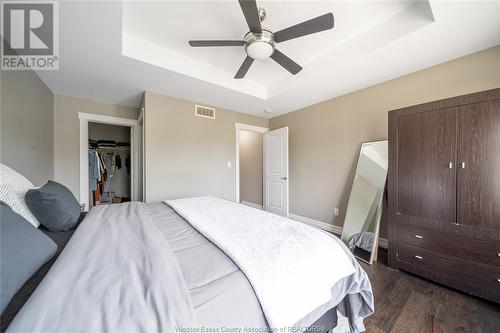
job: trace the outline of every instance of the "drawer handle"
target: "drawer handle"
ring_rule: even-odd
[[[500,278],[497,278],[497,282],[500,283]]]
[[[423,258],[423,257],[419,255],[417,255],[413,256],[417,259],[422,260]]]
[[[416,233],[415,238],[419,239],[423,239],[423,236],[419,235],[417,235]]]
[[[498,251],[497,256],[500,257],[500,252],[499,253]]]

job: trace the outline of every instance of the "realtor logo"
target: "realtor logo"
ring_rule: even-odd
[[[1,47],[1,70],[23,70],[27,69],[44,70],[57,70],[59,62],[58,53],[58,4],[55,2],[42,2],[2,1],[1,6],[1,16],[2,20],[1,29],[2,40]]]

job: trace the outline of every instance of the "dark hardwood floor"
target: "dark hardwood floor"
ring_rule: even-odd
[[[426,332],[476,332],[489,333],[500,332],[500,305],[471,296],[440,285],[402,271],[393,270],[387,266],[387,251],[379,250],[379,260],[371,266],[361,262],[362,266],[370,277],[375,298],[375,313],[364,321],[368,332]]]

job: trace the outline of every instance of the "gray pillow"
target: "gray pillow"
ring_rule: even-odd
[[[70,190],[63,185],[49,180],[47,184],[39,188],[28,190],[25,196],[25,200],[28,207],[33,214],[39,221],[43,225],[49,230],[54,232],[71,230],[75,227],[80,215],[80,207],[79,203]]]
[[[12,298],[23,285],[39,268],[53,257],[57,250],[57,246],[52,240],[4,203],[0,201],[0,226],[1,230],[0,237],[0,299],[1,313],[6,307]]]

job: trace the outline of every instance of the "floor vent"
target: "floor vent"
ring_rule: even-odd
[[[215,109],[203,106],[197,105],[195,105],[195,115],[201,117],[213,119],[215,119]]]

